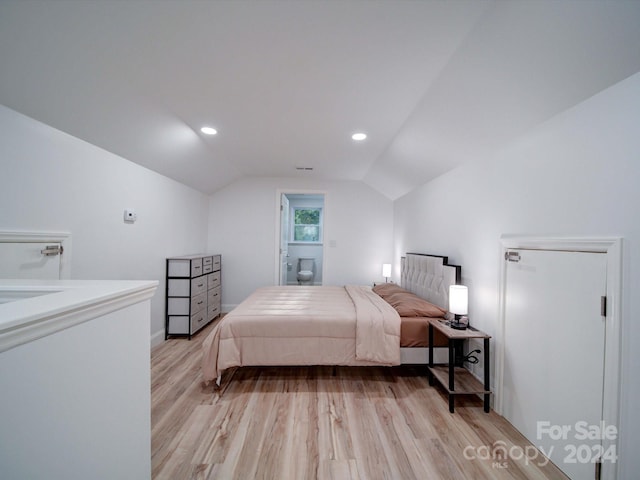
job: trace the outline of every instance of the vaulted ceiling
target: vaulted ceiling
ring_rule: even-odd
[[[0,103],[208,194],[244,176],[301,176],[322,179],[361,180],[393,199],[461,164],[482,158],[535,126],[640,70],[640,2],[632,0],[541,0],[537,1],[427,0],[243,1],[57,0],[0,0]],[[219,134],[208,137],[199,131],[204,124],[215,127]],[[356,143],[350,138],[353,132],[366,132],[368,139]]]

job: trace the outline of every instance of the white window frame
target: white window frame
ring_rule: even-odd
[[[324,212],[322,207],[302,206],[291,206],[290,209],[290,243],[305,244],[322,244],[323,234],[323,216]],[[295,222],[295,212],[298,210],[318,210],[320,211],[318,227],[318,241],[295,240],[295,228],[297,224]]]

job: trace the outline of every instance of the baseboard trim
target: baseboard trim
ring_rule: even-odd
[[[164,341],[165,332],[164,329],[163,329],[151,335],[150,340],[150,345],[152,349],[157,346],[163,343]]]

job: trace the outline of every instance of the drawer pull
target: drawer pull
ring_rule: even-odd
[[[203,301],[201,301],[196,304],[201,305],[203,304]]]

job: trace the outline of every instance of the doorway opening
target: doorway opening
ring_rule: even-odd
[[[277,256],[278,260],[278,285],[323,285],[324,247],[325,197],[323,192],[299,192],[278,192],[279,228],[277,229],[279,236]]]

